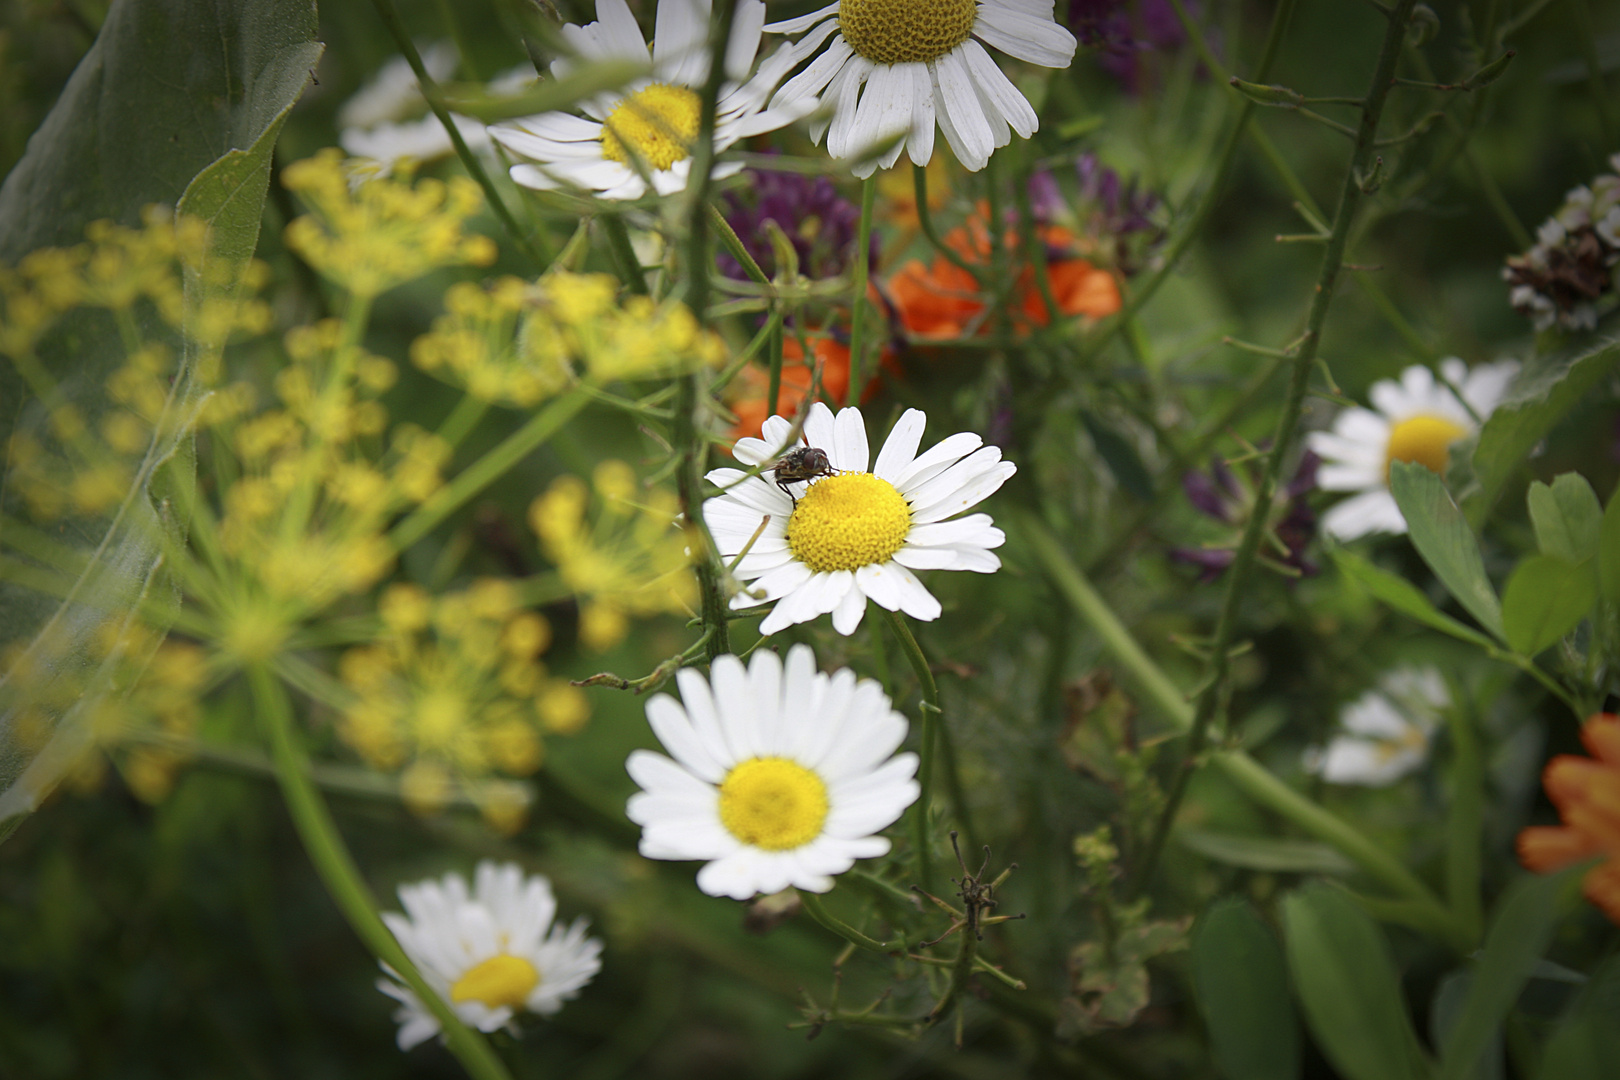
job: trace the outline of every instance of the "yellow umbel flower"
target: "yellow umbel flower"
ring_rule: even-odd
[[[484,200],[475,182],[460,176],[445,182],[425,178],[413,184],[398,179],[376,179],[351,190],[340,150],[329,148],[312,157],[291,164],[283,171],[284,186],[300,195],[313,213],[292,222],[286,229],[286,242],[320,273],[358,297],[369,298],[442,267],[465,265],[485,266],[493,262],[497,249],[491,238],[464,232],[465,221],[480,209]]]
[[[515,277],[502,277],[484,288],[465,282],[451,287],[445,294],[446,314],[436,319],[430,332],[412,343],[411,359],[423,370],[463,388],[476,399],[522,407],[534,406],[569,385],[574,379],[566,344],[538,305],[540,295],[534,287]]]
[[[581,640],[587,648],[600,651],[619,643],[628,631],[630,617],[645,618],[664,613],[689,615],[697,601],[697,587],[690,563],[690,539],[676,524],[680,512],[677,497],[662,489],[644,489],[628,464],[609,460],[599,465],[592,478],[600,505],[595,515],[589,514],[590,492],[584,482],[573,476],[560,477],[530,507],[530,523],[541,540],[542,548],[581,605]]]
[[[566,732],[583,725],[587,712],[559,705],[559,698],[584,706],[583,696],[565,681],[549,677],[540,657],[551,641],[550,627],[540,615],[522,608],[509,581],[486,578],[463,592],[433,597],[413,584],[394,584],[385,589],[377,605],[383,630],[374,642],[346,651],[339,666],[340,678],[353,695],[339,727],[340,736],[374,769],[401,772],[402,790],[411,806],[425,812],[441,808],[459,789],[482,803],[487,792],[495,818],[508,819],[514,810],[509,791],[486,781],[494,774],[516,777],[532,774],[544,761],[543,731]]]

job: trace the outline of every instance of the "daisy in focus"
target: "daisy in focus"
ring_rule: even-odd
[[[1342,710],[1340,720],[1344,733],[1333,738],[1326,750],[1307,755],[1307,767],[1331,783],[1385,787],[1421,767],[1428,756],[1432,734],[1440,722],[1441,710],[1450,706],[1450,696],[1441,675],[1432,668],[1398,668],[1384,677],[1377,688],[1366,693]]]
[[[787,70],[813,56],[830,37],[832,42],[776,93],[771,107],[788,107],[823,94],[833,110],[830,119],[817,120],[810,131],[814,142],[827,133],[827,148],[832,157],[849,159],[891,140],[898,140],[878,159],[858,161],[853,171],[862,178],[894,164],[903,149],[916,165],[927,165],[932,157],[936,122],[961,163],[970,171],[983,169],[995,149],[1010,143],[1012,131],[1027,139],[1039,128],[1035,110],[984,48],[986,44],[1014,58],[1048,68],[1068,68],[1078,46],[1072,34],[1054,21],[1052,0],[840,0],[813,13],[766,26],[767,32],[804,35],[780,55]]]
[[[1336,417],[1331,431],[1309,433],[1306,446],[1323,460],[1316,481],[1323,490],[1359,492],[1356,496],[1336,505],[1322,517],[1324,533],[1346,541],[1374,532],[1405,533],[1407,526],[1387,486],[1392,461],[1418,462],[1443,477],[1448,467],[1450,445],[1472,434],[1496,408],[1519,369],[1516,361],[1503,361],[1469,370],[1460,358],[1443,359],[1440,369],[1445,381],[1438,381],[1428,368],[1417,364],[1405,370],[1399,380],[1379,380],[1368,393],[1375,410],[1348,408]],[[1461,390],[1460,399],[1447,382]]]
[[[747,669],[736,656],[718,656],[711,669],[712,683],[690,667],[676,673],[682,701],[660,693],[647,704],[648,723],[673,758],[641,749],[629,756],[626,769],[643,790],[629,799],[627,815],[644,829],[639,850],[645,858],[708,861],[696,878],[703,893],[742,900],[792,887],[820,893],[832,888],[832,876],[847,871],[856,859],[883,856],[891,843],[875,833],[893,823],[918,797],[916,754],[891,755],[906,737],[908,724],[874,680],[860,680],[847,668],[830,676],[817,672],[812,649],[800,643],[790,650],[785,663],[769,650],[756,651]]]
[[[424,978],[465,1023],[487,1033],[504,1026],[514,1031],[516,1014],[525,1010],[544,1017],[554,1014],[599,972],[602,941],[586,937],[586,921],[581,917],[566,927],[552,924],[558,907],[547,877],[524,874],[515,863],[479,862],[470,891],[465,877],[452,871],[443,877],[400,886],[398,894],[406,914],[386,912],[381,917]],[[440,1023],[394,970],[383,964],[388,977],[378,980],[377,989],[401,1003],[395,1014],[400,1049],[409,1049],[439,1033]]]
[[[1601,854],[1607,858],[1584,876],[1583,893],[1614,922],[1620,925],[1620,716],[1599,713],[1586,721],[1580,735],[1593,758],[1559,754],[1547,764],[1543,778],[1544,787],[1564,822],[1562,826],[1524,828],[1516,841],[1521,864],[1534,871],[1546,874]]]
[[[767,635],[830,612],[835,630],[848,637],[861,624],[868,597],[884,608],[927,621],[940,617],[942,607],[912,571],[929,569],[995,572],[1001,565],[994,551],[1006,538],[984,513],[947,521],[995,492],[1017,469],[975,433],[957,433],[918,455],[927,416],[912,408],[899,419],[871,465],[865,423],[857,406],[834,412],[820,402],[812,404],[799,441],[788,443],[792,422],[779,415],[764,421],[763,439],[741,438],[732,454],[747,467],[774,461],[797,445],[824,451],[832,474],[778,484],[774,467],[752,477],[739,469],[721,468],[706,474],[724,493],[706,501],[702,512],[724,562],[746,552],[731,572],[749,585],[732,598],[733,609],[774,602],[776,606],[759,627]]]
[[[651,189],[660,196],[684,190],[690,172],[693,143],[701,131],[700,95],[708,77],[710,0],[658,0],[653,46],[649,48],[625,0],[597,0],[598,21],[583,26],[564,24],[562,34],[578,53],[578,60],[558,59],[550,69],[560,79],[582,63],[609,61],[651,62],[651,75],[580,103],[585,116],[553,111],[493,125],[488,132],[498,143],[529,161],[510,168],[515,183],[539,190],[573,187],[593,191],[610,200],[637,199]],[[814,99],[766,109],[766,99],[785,71],[773,58],[750,80],[764,22],[764,0],[739,0],[724,57],[727,81],[722,85],[716,107],[714,149],[717,154],[742,139],[782,127],[814,109]],[[715,165],[710,177],[720,179],[742,171],[741,162]]]

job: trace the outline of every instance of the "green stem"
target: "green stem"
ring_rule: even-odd
[[[590,397],[580,389],[576,389],[550,403],[523,426],[433,494],[389,533],[388,539],[396,551],[403,551],[427,534],[453,512],[509,470],[553,435],[585,406]]]
[[[913,165],[914,189],[920,228],[932,246],[951,263],[968,274],[978,283],[980,271],[971,265],[958,253],[944,242],[938,233],[933,222],[928,202],[927,176],[926,167]]]
[[[438,429],[437,435],[453,447],[458,446],[489,410],[489,402],[465,393]]]
[[[1446,717],[1452,744],[1452,804],[1448,820],[1446,863],[1447,898],[1462,935],[1477,942],[1482,932],[1484,919],[1481,898],[1481,851],[1483,827],[1485,774],[1483,758],[1469,709],[1460,702],[1447,710]]]
[[[919,780],[920,792],[914,822],[925,885],[931,888],[931,850],[927,842],[926,825],[934,762],[934,744],[939,743],[948,792],[955,816],[971,851],[980,847],[956,764],[956,759],[949,732],[944,723],[937,684],[926,657],[901,614],[880,608],[918,679],[922,697]]]
[[[537,268],[548,264],[551,257],[543,254],[516,221],[478,159],[466,144],[445,105],[437,83],[427,72],[414,43],[390,0],[373,0],[376,9],[416,76],[422,95],[448,135],[458,157],[470,176],[479,184],[492,210],[518,246]]]
[[[1379,123],[1403,45],[1407,22],[1416,0],[1397,0],[1391,13],[1375,71],[1355,137],[1355,146],[1345,172],[1339,201],[1306,318],[1306,326],[1295,353],[1284,403],[1264,463],[1253,506],[1227,577],[1225,593],[1215,629],[1204,689],[1199,694],[1186,748],[1144,858],[1127,890],[1134,895],[1146,886],[1165,843],[1214,721],[1225,718],[1230,696],[1230,656],[1242,602],[1270,518],[1283,464],[1292,450],[1311,374],[1318,356],[1322,331],[1342,267],[1352,224],[1363,192],[1358,178],[1370,172]]]
[[[253,664],[247,671],[257,712],[269,740],[276,772],[291,817],[310,858],[327,889],[359,937],[376,956],[395,970],[440,1024],[447,1046],[474,1080],[510,1080],[510,1074],[485,1040],[462,1022],[450,1006],[428,984],[378,916],[375,903],[324,802],[310,778],[310,764],[296,735],[288,696],[265,664]]]
[[[1352,826],[1291,788],[1242,750],[1222,750],[1211,753],[1209,761],[1247,795],[1332,846],[1360,865],[1367,873],[1413,903],[1443,935],[1451,917],[1432,892],[1408,870]],[[1195,711],[1179,688],[1148,655],[1071,560],[1051,532],[1027,514],[1017,520],[1023,542],[1072,609],[1092,628],[1138,692],[1182,732],[1191,731]],[[1468,943],[1450,940],[1455,947],[1466,948]]]
[[[864,315],[870,270],[869,261],[873,211],[876,187],[876,174],[863,179],[851,308],[850,372],[845,405],[859,404],[864,383],[865,322]]]
[[[831,932],[863,949],[884,954],[903,953],[908,946],[903,938],[888,942],[880,942],[860,932],[830,913],[822,903],[819,895],[802,890],[797,891],[804,909],[815,921]]]
[[[618,267],[628,288],[633,294],[647,295],[649,291],[641,264],[635,252],[623,219],[619,214],[608,212],[599,216],[615,263]]]
[[[769,288],[773,283],[758,264],[724,216],[713,204],[707,204],[710,223],[714,225],[717,233],[723,245],[753,281]]]

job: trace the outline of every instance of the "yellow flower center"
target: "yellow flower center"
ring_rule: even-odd
[[[603,157],[609,160],[630,163],[632,153],[650,170],[661,171],[690,156],[692,145],[700,130],[700,97],[685,87],[653,84],[626,97],[613,109],[602,129]]]
[[[838,16],[840,32],[855,53],[872,62],[887,65],[932,61],[946,54],[969,38],[976,19],[976,0],[840,0]]]
[[[885,563],[902,547],[911,528],[910,507],[897,490],[888,482],[870,473],[843,473],[814,482],[800,499],[787,525],[787,538],[794,557],[817,572],[852,571],[864,565]]]
[[[481,962],[470,969],[450,987],[450,996],[453,1003],[458,1004],[470,1001],[477,1001],[491,1008],[506,1006],[515,1010],[523,1007],[529,995],[540,982],[540,974],[531,962],[518,957],[502,954]]]
[[[1387,483],[1391,464],[1396,461],[1419,463],[1438,475],[1444,475],[1449,462],[1449,445],[1467,434],[1467,429],[1453,420],[1438,416],[1422,414],[1392,424],[1386,450],[1385,478]]]
[[[779,756],[748,759],[731,769],[720,786],[719,807],[721,822],[730,833],[746,844],[771,851],[794,849],[805,845],[820,835],[829,807],[825,784],[813,771]]]

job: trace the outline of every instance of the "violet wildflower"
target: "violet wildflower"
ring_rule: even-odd
[[[1085,253],[1088,259],[1112,266],[1127,277],[1151,264],[1153,256],[1166,237],[1158,194],[1140,188],[1136,176],[1125,182],[1115,170],[1101,165],[1095,153],[1087,152],[1076,159],[1076,199],[1069,199],[1055,175],[1043,169],[1032,173],[1028,187],[1033,215],[1039,224],[1062,224],[1083,235]],[[1052,258],[1067,257],[1062,253],[1052,253]]]
[[[1146,52],[1173,53],[1185,44],[1187,35],[1170,0],[1069,0],[1070,25],[1082,45],[1097,49],[1099,65],[1117,80],[1130,94],[1141,94],[1150,88],[1150,77],[1143,60]],[[1187,0],[1189,18],[1197,20],[1201,13],[1197,0]],[[1206,35],[1215,47],[1214,33],[1209,30]]]
[[[722,208],[727,221],[764,273],[773,278],[779,273],[766,223],[773,220],[793,245],[802,275],[814,279],[836,277],[852,263],[858,233],[859,208],[840,194],[831,179],[784,172],[748,171],[747,184],[724,195]],[[721,271],[728,276],[742,281],[748,277],[738,262],[723,251],[717,256]],[[877,263],[878,236],[871,236],[870,263]]]
[[[1183,478],[1184,491],[1194,508],[1233,530],[1222,542],[1195,547],[1176,547],[1170,551],[1170,559],[1202,568],[1200,583],[1213,582],[1234,560],[1237,543],[1254,502],[1258,471],[1252,468],[1242,477],[1218,457],[1214,457],[1209,472],[1189,471]],[[1306,499],[1316,487],[1316,473],[1320,460],[1308,450],[1302,456],[1291,481],[1275,494],[1269,527],[1270,538],[1262,542],[1261,559],[1290,576],[1314,576],[1319,568],[1305,557],[1305,551],[1316,531],[1316,516]]]
[[[1572,189],[1560,209],[1537,229],[1537,243],[1523,254],[1508,257],[1501,276],[1513,286],[1509,300],[1518,312],[1532,319],[1538,332],[1556,324],[1567,330],[1595,329],[1598,301],[1615,291],[1615,267],[1620,261],[1620,153],[1609,158],[1613,172],[1600,175],[1589,184]]]

